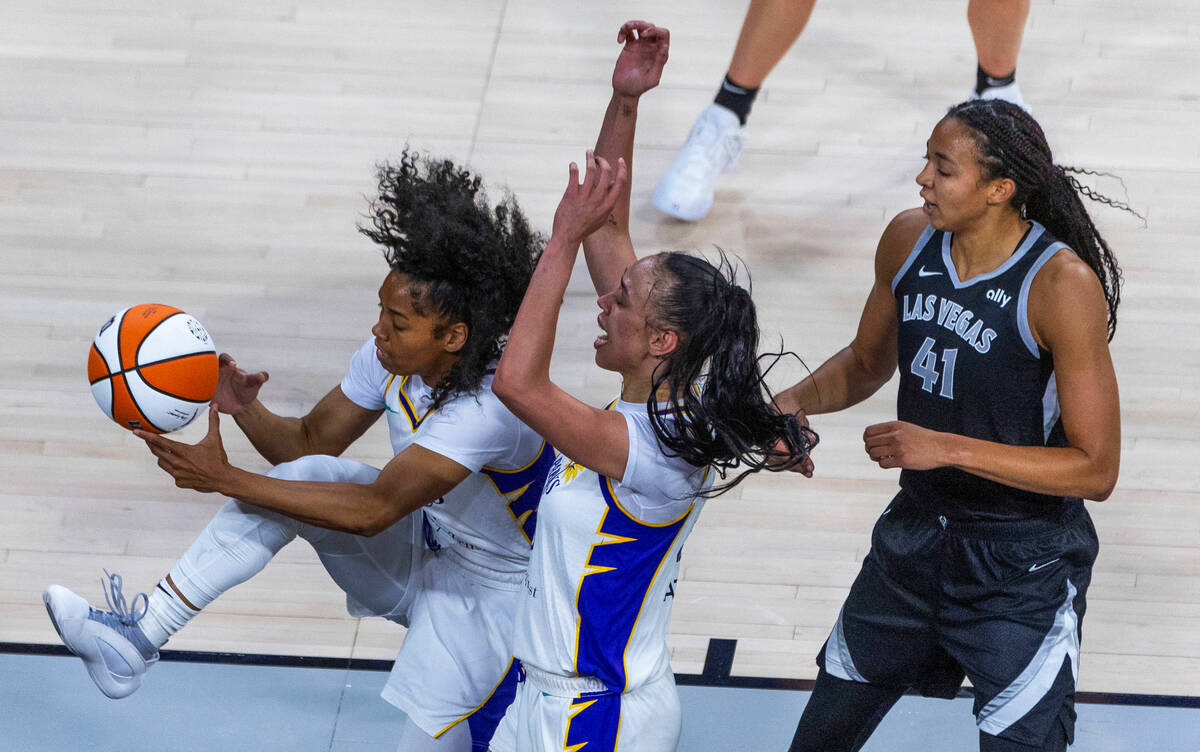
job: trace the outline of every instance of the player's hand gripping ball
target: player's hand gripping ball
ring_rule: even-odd
[[[119,311],[101,327],[89,352],[88,377],[94,397],[104,413],[125,428],[164,433],[180,429],[195,419],[214,396],[218,381],[219,365],[214,346],[205,328],[195,318],[176,308],[160,304],[140,304]]]

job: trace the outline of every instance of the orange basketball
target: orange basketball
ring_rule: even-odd
[[[213,343],[204,327],[193,317],[174,307],[160,304],[140,304],[119,311],[100,328],[88,355],[88,378],[95,399],[105,413],[123,427],[165,433],[181,428],[196,418],[215,394],[218,377],[218,360]]]

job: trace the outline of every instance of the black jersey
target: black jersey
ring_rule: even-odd
[[[1051,236],[1040,223],[1034,222],[1010,258],[991,272],[960,282],[951,258],[952,235],[927,226],[892,282],[898,314],[899,419],[927,428],[1010,445],[1035,446],[1067,446],[1061,422],[1051,354],[1037,346],[1028,323],[1027,302],[1031,283],[1040,268],[1065,245]],[[918,500],[939,506],[950,519],[993,519],[1060,518],[1082,501],[1021,491],[950,467],[924,471],[902,470],[900,485]]]

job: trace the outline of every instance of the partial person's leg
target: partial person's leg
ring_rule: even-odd
[[[250,504],[231,499],[217,514],[150,596],[147,613],[140,625],[152,643],[159,648],[192,618],[223,593],[258,574],[283,547],[299,535],[311,540],[329,537],[352,539],[356,536],[316,528]],[[267,475],[283,480],[306,481],[371,483],[379,471],[361,463],[324,456],[310,456],[276,466]]]
[[[700,219],[708,213],[714,200],[715,185],[719,175],[732,169],[740,155],[748,116],[759,87],[806,27],[816,0],[751,0],[728,71],[713,102],[700,113],[673,165],[656,186],[652,199],[655,208],[677,218],[692,221]]]
[[[854,752],[861,748],[882,719],[902,694],[902,690],[842,679],[830,675],[822,669],[819,673],[811,696],[801,716],[789,752]]]
[[[289,542],[304,531],[319,531],[315,537],[335,536],[356,537],[313,528],[288,518],[232,499],[222,507],[167,576],[160,581],[139,613],[136,597],[131,605],[125,602],[119,577],[111,576],[106,595],[111,612],[90,608],[86,600],[63,587],[51,584],[42,596],[52,621],[67,647],[83,660],[97,686],[110,698],[124,697],[139,688],[142,674],[158,659],[158,649],[219,595],[254,576]],[[270,476],[293,480],[339,480],[369,484],[379,471],[362,464],[333,458],[307,457],[272,469]]]
[[[729,77],[743,87],[757,89],[798,38],[807,24],[816,0],[751,0],[728,71]]]
[[[1020,106],[1025,106],[1015,79],[1017,62],[1020,51],[1023,33],[1030,10],[1030,0],[969,0],[967,15],[977,53],[978,65],[974,97],[1004,99]]]

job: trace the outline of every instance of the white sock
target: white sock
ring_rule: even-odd
[[[171,584],[164,578],[149,596],[147,614],[139,623],[148,640],[159,648],[199,612],[223,593],[259,573],[281,548],[296,537],[301,524],[254,506],[231,500],[214,516],[169,574]]]
[[[148,640],[157,648],[161,648],[168,640],[173,635],[200,611],[189,607],[171,587],[164,577],[149,596],[147,612],[138,624]]]

